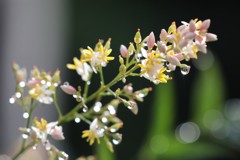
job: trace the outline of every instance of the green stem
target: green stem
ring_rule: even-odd
[[[113,80],[106,85],[104,86],[102,86],[95,92],[86,99],[85,98],[85,103],[87,103],[91,101],[96,98],[99,94],[103,92],[114,85],[115,84],[122,79],[122,75],[120,74],[118,74]],[[69,121],[69,116],[70,117],[72,117],[80,108],[81,110],[82,104],[83,103],[80,103],[70,111],[59,120],[59,125],[65,122]],[[126,72],[126,77],[128,76],[140,67],[136,64],[135,66],[130,69],[130,70]],[[71,120],[72,118],[70,118]]]
[[[87,96],[89,87],[90,83],[89,85],[92,75],[92,72],[89,76],[89,78],[87,82],[85,83],[83,96],[84,100]]]
[[[62,113],[60,109],[60,107],[58,103],[58,98],[57,100],[56,91],[53,95],[54,101],[55,106],[58,113],[60,119],[62,117]]]
[[[104,79],[102,67],[100,67],[99,71],[100,75],[101,85],[104,85],[105,84]]]
[[[77,118],[78,117],[85,122],[90,125],[91,123],[91,121],[90,121],[81,114],[77,114]]]
[[[21,155],[35,144],[36,143],[32,142],[25,147],[20,150],[17,154],[13,156],[12,160],[15,160]]]
[[[30,124],[30,122],[33,110],[34,110],[34,103],[33,99],[31,99],[29,113],[28,111],[29,116],[26,123],[26,128],[29,128]],[[22,154],[26,149],[25,145],[26,143],[26,139],[23,139],[22,143],[21,148],[19,151],[16,155],[17,156],[13,156],[17,158],[20,154],[21,156],[21,152]]]

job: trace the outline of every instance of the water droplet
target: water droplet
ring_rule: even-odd
[[[21,93],[20,92],[16,92],[15,94],[16,98],[20,98],[21,97]]]
[[[66,153],[62,151],[63,152],[59,152],[60,156],[59,154],[58,160],[67,160],[69,156],[68,157],[68,153],[67,155]]]
[[[128,109],[132,110],[133,108],[133,106],[128,106]]]
[[[113,144],[117,145],[121,143],[121,139],[114,139],[112,140]]]
[[[29,118],[29,113],[25,112],[23,114],[23,118],[25,119]]]
[[[23,132],[22,137],[24,139],[26,139],[30,136],[28,135],[24,133]]]
[[[64,82],[63,86],[64,85],[69,85],[69,82]]]
[[[105,117],[101,117],[103,118],[101,119],[103,123],[107,123],[108,121],[109,120]]]
[[[137,96],[141,98],[145,97],[146,96],[142,93],[139,93]]]
[[[22,80],[19,84],[19,86],[23,88],[24,86],[25,88],[26,83],[23,81]]]
[[[51,82],[48,82],[46,83],[49,88],[52,84],[51,83]]]
[[[76,117],[75,120],[76,123],[80,123],[81,119],[78,117]]]
[[[57,87],[58,85],[58,83],[54,83],[54,86]]]
[[[113,144],[117,145],[121,143],[122,139],[122,134],[117,133],[115,134],[114,135],[112,140]]]
[[[48,140],[44,142],[45,144],[45,148],[47,151],[51,150],[51,145]]]
[[[182,75],[187,75],[190,71],[190,66],[189,66],[185,65],[187,66],[182,67],[181,70]]]
[[[46,84],[46,81],[45,80],[41,80],[41,84]]]
[[[91,83],[91,81],[87,81],[87,85],[90,85]]]
[[[14,102],[15,104],[15,100],[16,101],[14,97],[12,97],[9,99],[9,103],[13,104]]]
[[[117,131],[116,130],[115,128],[111,128],[110,131],[111,132],[113,133]]]
[[[84,105],[82,110],[84,111],[82,112],[87,112],[88,111],[88,107],[85,105]]]
[[[101,110],[102,104],[101,102],[96,102],[93,108],[93,109],[95,112],[99,112]]]
[[[111,115],[112,115],[116,114],[116,110],[115,110],[114,106],[110,105],[108,105],[108,109]]]
[[[36,150],[38,146],[37,145],[36,143],[32,148],[34,150]]]

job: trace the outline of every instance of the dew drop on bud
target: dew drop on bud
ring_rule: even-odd
[[[22,134],[22,138],[24,139],[28,139],[26,138],[30,137],[26,134]]]
[[[185,66],[181,68],[181,74],[183,75],[187,75],[190,71],[190,66]]]
[[[113,139],[112,141],[114,145],[116,145],[120,144],[121,140],[122,139]]]
[[[25,119],[29,118],[29,113],[25,112],[23,114],[23,118]]]
[[[69,85],[69,82],[64,82],[63,86],[64,85]]]
[[[82,108],[83,112],[87,112],[88,111],[88,107],[87,106],[83,106],[83,110]]]
[[[87,81],[87,85],[90,85],[92,83],[89,81]]]
[[[105,117],[101,117],[103,118],[101,119],[103,123],[107,123],[108,121],[109,120]]]
[[[80,123],[81,119],[78,117],[76,117],[75,120],[76,123]]]

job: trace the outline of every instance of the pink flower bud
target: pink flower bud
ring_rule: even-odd
[[[162,29],[160,35],[161,36],[159,36],[161,41],[165,41],[167,38],[168,34],[166,30],[164,29]]]
[[[147,45],[149,49],[153,48],[155,43],[155,37],[153,32],[152,31],[149,35],[147,42]]]
[[[72,95],[76,93],[77,91],[74,87],[68,84],[63,84],[65,85],[61,85],[60,88],[66,93]]]
[[[176,65],[174,65],[170,63],[169,65],[168,63],[168,69],[172,71],[174,71],[176,69]]]
[[[191,32],[195,32],[196,28],[196,27],[195,23],[192,19],[189,24],[189,31]]]
[[[206,45],[203,43],[199,43],[197,40],[196,43],[198,50],[206,54],[207,52]]]
[[[124,57],[125,58],[129,56],[128,51],[128,50],[125,45],[121,45],[120,48],[120,52],[123,58]]]
[[[161,52],[166,53],[166,49],[167,49],[166,45],[162,42],[159,42],[158,40],[157,44],[158,50]]]
[[[185,57],[181,54],[175,54],[174,56],[180,61],[182,61],[184,58]]]
[[[212,41],[216,41],[217,39],[217,35],[210,33],[206,33],[206,40],[207,42]]]
[[[55,126],[52,130],[50,134],[51,135],[53,139],[58,140],[64,140],[65,138],[63,134],[62,127],[60,126]]]
[[[187,34],[186,32],[185,38],[190,40],[195,38],[196,36],[197,35],[193,32],[188,32]]]
[[[174,65],[179,66],[181,65],[180,61],[178,60],[179,59],[173,56],[169,56],[168,54],[167,58],[168,62]]]
[[[200,30],[207,30],[209,27],[211,22],[210,19],[206,19],[208,20],[204,20],[201,25]]]
[[[180,48],[182,48],[186,46],[187,46],[188,42],[186,39],[181,39],[178,45],[179,45]]]
[[[25,68],[21,68],[23,69],[20,69],[16,71],[16,75],[14,76],[16,76],[16,80],[17,84],[22,81],[25,81],[26,79],[26,77],[27,73]]]

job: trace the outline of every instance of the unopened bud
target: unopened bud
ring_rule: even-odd
[[[119,130],[121,127],[122,129],[123,123],[124,122],[120,122],[116,123],[110,127],[109,126],[109,130],[112,132],[115,132]]]
[[[176,31],[176,23],[175,22],[171,22],[173,23],[169,26],[168,30],[168,34],[175,33]]]
[[[120,64],[124,64],[124,61],[122,57],[120,55],[119,58],[119,62]]]
[[[141,32],[140,34],[140,30],[139,28],[135,35],[134,40],[135,43],[138,44],[142,41]]]
[[[208,20],[204,20],[201,25],[200,30],[207,30],[209,27],[211,22],[210,19],[206,19]]]
[[[135,50],[135,48],[133,44],[131,42],[128,48],[128,53],[131,55]]]
[[[121,45],[120,48],[120,52],[123,58],[124,57],[125,58],[129,56],[128,51],[128,50],[125,45]]]
[[[166,30],[164,29],[162,29],[160,35],[161,36],[159,36],[161,41],[165,41],[167,38],[168,34]]]
[[[151,32],[148,37],[147,44],[148,48],[151,49],[154,47],[155,41],[155,37],[153,32]]]
[[[196,26],[194,20],[191,20],[189,23],[189,31],[191,32],[195,32],[196,28]]]
[[[162,42],[157,41],[159,42],[157,42],[157,47],[160,52],[165,53],[166,53],[166,49],[167,49],[166,45]]]
[[[51,135],[53,139],[58,140],[64,140],[65,138],[63,134],[62,127],[63,126],[55,126],[52,130],[50,134]]]
[[[207,42],[212,41],[216,41],[218,39],[216,34],[208,33],[206,33],[206,40]]]
[[[57,69],[54,74],[52,78],[52,81],[59,84],[60,82],[60,71],[61,70]]]
[[[109,38],[107,42],[106,42],[104,47],[106,51],[107,50],[110,48],[111,42],[111,38]]]
[[[167,58],[168,62],[174,65],[179,66],[181,65],[180,61],[178,60],[179,59],[174,56],[169,56],[168,54]]]
[[[65,85],[61,85],[60,88],[66,93],[72,95],[76,93],[77,91],[74,87],[68,84],[63,84]]]

